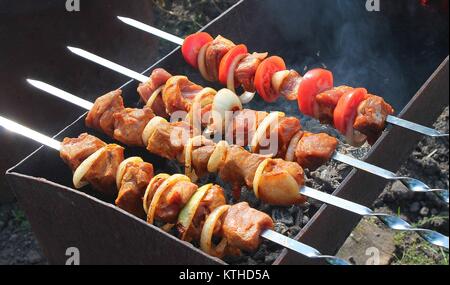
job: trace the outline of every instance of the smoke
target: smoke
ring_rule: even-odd
[[[303,73],[310,69],[319,67],[331,70],[335,77],[335,85],[347,85],[366,88],[372,93],[383,97],[393,105],[398,112],[402,109],[445,57],[448,52],[448,38],[442,35],[448,35],[448,14],[443,13],[420,5],[420,1],[393,1],[381,0],[380,12],[367,12],[365,0],[306,0],[302,1],[271,0],[259,2],[264,7],[259,18],[265,21],[261,24],[265,33],[258,34],[259,42],[266,41],[271,54],[278,54],[284,58],[288,67]]]

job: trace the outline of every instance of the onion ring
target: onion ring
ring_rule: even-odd
[[[300,131],[297,132],[291,140],[288,147],[285,158],[286,161],[293,162],[295,159],[295,151],[298,144],[302,137],[303,137],[304,133],[301,129]]]
[[[151,109],[153,105],[153,104],[157,97],[161,92],[164,89],[165,85],[162,85],[162,86],[156,89],[149,98],[146,103],[146,106],[150,107]]]
[[[156,211],[158,205],[161,198],[165,191],[170,190],[170,188],[174,185],[179,182],[184,181],[190,182],[191,180],[187,176],[179,174],[174,174],[176,175],[171,176],[164,181],[156,191],[150,204],[147,215],[147,221],[149,224],[153,224]]]
[[[89,170],[92,166],[95,161],[106,151],[107,146],[105,146],[98,150],[92,154],[87,158],[78,166],[73,175],[73,182],[75,189],[79,189],[89,184],[88,182],[84,181],[83,180],[84,177]]]
[[[149,198],[150,194],[153,189],[152,189],[155,182],[162,179],[165,180],[169,178],[171,176],[167,174],[158,174],[152,178],[147,187],[143,198],[143,207],[146,214],[148,213],[148,209],[151,202],[151,201]],[[157,188],[155,191],[156,192]]]
[[[229,145],[226,141],[220,141],[216,146],[208,162],[207,167],[209,173],[215,173],[219,168],[221,164],[225,161]]]
[[[214,232],[215,227],[220,218],[228,211],[231,206],[229,205],[224,205],[217,208],[210,214],[206,220],[201,233],[200,247],[203,251],[212,256],[219,258],[223,256],[227,242],[225,238],[222,239],[218,246],[213,247],[212,243],[212,239]]]
[[[126,159],[119,164],[116,176],[116,184],[118,189],[120,189],[121,185],[121,182],[126,169],[128,163],[138,163],[143,162],[143,159],[139,157],[129,157],[131,158]]]
[[[212,82],[214,81],[209,75],[206,69],[206,52],[209,47],[211,44],[211,42],[206,44],[200,49],[198,57],[198,64],[199,70],[203,78],[208,81]]]
[[[211,187],[214,185],[212,184],[207,184],[198,189],[191,198],[179,214],[177,226],[181,228],[182,233],[180,239],[182,240],[186,240],[186,236],[191,225],[194,217],[201,202],[203,198]]]
[[[253,181],[253,190],[255,195],[259,200],[259,186],[262,175],[266,167],[271,160],[272,159],[268,158],[258,165]]]
[[[285,115],[284,113],[280,112],[272,112],[265,118],[264,119],[258,127],[253,137],[250,146],[252,154],[257,152],[260,141],[265,137],[267,133],[267,129],[271,127],[272,123],[273,123],[280,117],[284,117]],[[277,154],[272,154],[275,155]]]
[[[161,117],[156,116],[149,121],[144,129],[143,133],[142,134],[142,139],[145,146],[149,145],[148,144],[148,142],[151,137],[156,130],[157,127],[162,123],[167,123],[167,120]]]

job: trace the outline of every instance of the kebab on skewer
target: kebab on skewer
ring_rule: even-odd
[[[177,229],[180,239],[187,241],[200,241],[201,248],[209,254],[218,257],[223,257],[225,253],[238,253],[242,250],[253,251],[257,249],[261,241],[260,236],[263,230],[273,228],[273,221],[267,214],[251,208],[244,202],[231,206],[226,204],[225,192],[220,186],[209,184],[199,188],[187,176],[178,174],[174,175],[163,174],[153,175],[153,165],[144,161],[139,157],[131,157],[124,160],[123,148],[114,144],[108,144],[93,136],[85,133],[76,138],[65,138],[61,144],[60,155],[63,160],[73,171],[73,181],[75,188],[80,188],[89,184],[96,190],[109,196],[117,196],[115,203],[118,207],[140,218],[146,218],[149,223],[154,224],[157,220],[164,223],[163,229],[167,231],[173,227]],[[219,246],[213,248],[212,243],[213,236],[221,235],[223,240]]]
[[[337,140],[326,134],[312,134],[301,131],[299,119],[293,118],[285,118],[282,113],[272,113],[258,112],[250,110],[242,110],[234,112],[228,129],[231,136],[230,142],[236,142],[241,145],[246,145],[248,140],[251,136],[251,130],[253,126],[255,131],[250,148],[252,152],[259,151],[259,146],[260,139],[265,137],[273,121],[276,123],[271,133],[275,133],[278,143],[275,150],[270,147],[271,155],[289,161],[295,161],[305,168],[314,169],[323,164],[331,158],[388,179],[402,179],[389,171],[335,152]],[[152,99],[147,99],[147,105],[142,109],[124,108],[120,90],[113,91],[97,99],[94,104],[43,82],[32,80],[27,80],[34,86],[70,102],[81,106],[90,111],[87,118],[88,125],[106,133],[125,144],[131,146],[145,146],[139,135],[143,129],[148,131],[156,125],[160,128],[165,128],[165,138],[161,138],[163,142],[168,141],[173,128],[180,128],[190,135],[181,136],[185,139],[183,143],[189,142],[194,132],[191,120],[173,123],[169,123],[162,117],[153,117],[149,105],[154,106]],[[188,116],[204,118],[209,116],[202,111],[213,109],[217,111],[229,110],[241,105],[235,94],[225,88],[217,93],[209,87],[198,91],[193,101],[185,101],[188,108],[196,104],[200,114],[189,113]],[[149,148],[149,150],[170,159],[177,159],[177,154],[183,151],[182,143],[178,142],[173,154],[163,154],[165,150]],[[192,169],[191,164],[181,160],[186,166],[186,173],[195,180],[196,175],[204,175],[208,169]],[[238,199],[241,186],[245,184],[243,180],[233,183],[234,196]],[[216,146],[223,154],[228,147],[225,142],[221,142]],[[439,197],[448,203],[448,191],[443,190]],[[423,190],[430,188],[416,179],[407,178],[408,181],[414,180],[416,185],[423,184]],[[153,145],[167,149],[170,144],[155,144]],[[149,98],[161,97],[157,91],[152,93]],[[177,95],[174,97],[180,97],[182,88],[175,88]],[[212,101],[214,106],[219,102],[222,107],[210,107]],[[243,137],[245,144],[238,140]],[[164,89],[155,85],[154,89]],[[204,105],[200,99],[206,98]],[[160,103],[164,108],[164,99]],[[213,169],[208,172],[215,172],[218,169]],[[164,70],[154,70],[159,73]],[[190,82],[183,79],[182,82]],[[238,134],[239,130],[243,135]],[[187,148],[191,148],[188,143]]]
[[[170,41],[182,46],[181,51],[186,61],[195,68],[199,69],[204,78],[211,81],[218,81],[234,91],[236,86],[242,86],[246,92],[240,97],[244,103],[252,99],[256,90],[266,102],[272,102],[281,96],[291,100],[298,100],[299,110],[306,115],[313,117],[324,123],[332,123],[342,134],[346,136],[350,144],[361,144],[367,139],[372,145],[388,123],[393,124],[432,137],[448,137],[448,134],[444,134],[436,130],[413,123],[393,116],[394,110],[381,97],[369,94],[364,88],[360,89],[352,95],[342,96],[342,90],[348,86],[333,87],[333,77],[331,72],[324,69],[317,69],[307,72],[303,77],[297,72],[293,70],[287,70],[283,59],[277,56],[267,57],[268,53],[249,53],[245,45],[237,45],[220,35],[214,39],[207,33],[201,32],[190,35],[184,40],[133,19],[118,16],[118,19],[129,25]],[[359,120],[352,120],[356,113],[365,115]],[[364,133],[359,129],[370,130],[368,133]],[[330,99],[329,91],[332,95]],[[368,129],[367,125],[372,125]]]
[[[231,254],[235,255],[245,251],[249,252],[254,251],[259,247],[262,237],[311,258],[323,259],[334,265],[348,265],[348,262],[336,257],[323,255],[315,249],[273,231],[273,221],[267,214],[251,208],[244,202],[234,205],[226,205],[223,190],[220,186],[209,184],[199,188],[183,175],[174,175],[160,174],[153,177],[153,165],[145,162],[139,157],[131,157],[124,160],[123,148],[115,144],[108,144],[93,136],[85,133],[76,138],[65,138],[63,143],[0,116],[0,125],[11,131],[34,140],[50,147],[60,152],[60,156],[73,171],[73,183],[79,187],[89,184],[98,191],[109,196],[117,196],[114,204],[139,218],[147,216],[147,220],[153,222],[157,220],[175,221],[179,236],[182,240],[191,241],[198,241],[202,250],[215,257],[223,257]],[[213,243],[215,239],[221,240],[217,245]]]

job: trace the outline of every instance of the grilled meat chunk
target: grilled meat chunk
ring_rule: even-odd
[[[189,124],[182,122],[176,124],[172,124],[165,122],[158,126],[155,131],[151,136],[148,142],[147,149],[152,153],[167,159],[172,160],[178,159],[182,162],[184,162],[181,157],[178,157],[183,155],[184,146],[187,144],[190,136],[190,128]]]
[[[299,142],[296,148],[295,154],[297,162],[303,167],[312,170],[316,169],[330,160],[335,151],[339,141],[335,138],[324,133],[316,134],[309,133],[305,133]]]
[[[198,177],[202,177],[205,175],[209,173],[207,168],[209,160],[211,156],[215,149],[215,145],[207,145],[194,149],[192,152],[192,164],[196,174]]]
[[[267,57],[268,53],[254,53],[248,55],[241,60],[238,64],[235,71],[235,78],[238,83],[243,86],[244,90],[250,92],[255,92],[256,90],[254,84],[254,80],[257,69],[263,60]]]
[[[334,111],[337,105],[340,98],[346,93],[353,89],[353,88],[346,86],[339,86],[321,93],[316,96],[316,101],[318,105],[319,109],[319,115],[318,119],[324,124],[333,124]]]
[[[279,120],[278,126],[274,128],[275,134],[278,134],[278,152],[277,157],[285,157],[290,142],[297,132],[301,130],[301,125],[300,120],[294,117],[284,117]]]
[[[218,81],[218,76],[219,66],[221,61],[223,57],[229,50],[235,46],[235,44],[229,40],[221,36],[217,36],[213,41],[209,47],[207,48],[205,57],[206,61],[206,70],[208,74],[213,81]]]
[[[233,188],[233,192],[234,198],[239,199],[241,187],[241,185],[246,185],[251,188],[253,187],[253,181],[255,174],[256,170],[260,164],[267,158],[260,155],[250,153],[241,147],[235,146],[231,146],[228,150],[226,158],[223,167],[219,171],[219,175],[222,180],[227,182],[232,183]]]
[[[289,100],[296,100],[298,96],[298,88],[300,83],[302,79],[302,76],[297,72],[293,70],[290,70],[289,73],[283,81],[280,87],[280,94]]]
[[[112,196],[117,194],[116,178],[117,170],[119,165],[124,159],[124,148],[117,145],[107,145],[105,150],[94,162],[86,174],[85,173],[84,179],[95,189],[102,193]]]
[[[142,139],[142,134],[146,125],[154,116],[153,112],[150,107],[145,107],[142,109],[138,109],[126,108],[114,114],[115,126],[114,134],[114,138],[119,141],[128,146],[144,146]]]
[[[246,109],[234,112],[233,115],[232,122],[229,126],[227,132],[227,137],[234,137],[234,143],[239,146],[247,146],[251,140],[261,122],[266,118],[268,114],[267,112]]]
[[[185,240],[189,242],[193,240],[200,240],[201,232],[203,228],[204,223],[211,212],[215,209],[221,206],[226,204],[226,200],[223,189],[217,185],[213,185],[206,193],[201,201],[193,218],[191,226],[187,229]],[[182,235],[186,229],[179,226],[178,229]],[[219,232],[221,228],[216,225],[215,234]]]
[[[160,87],[164,85],[172,76],[172,75],[165,70],[161,68],[156,68],[152,73],[148,81],[140,84],[137,90],[142,100],[146,103],[150,97],[153,93],[155,91]],[[158,96],[155,100],[151,107],[151,108],[157,116],[164,117],[168,117],[167,112],[166,114],[164,103],[161,96]]]
[[[261,242],[261,238],[260,236],[263,230],[268,229],[273,229],[274,225],[272,219],[266,214],[250,207],[245,201],[232,206],[230,208],[226,214],[223,223],[223,236],[226,238],[229,245],[251,252],[256,250],[259,246]]]
[[[97,138],[86,133],[82,133],[78,138],[65,138],[61,144],[60,157],[64,161],[74,172],[82,162],[95,152],[106,145],[106,143]]]
[[[197,185],[191,182],[184,181],[180,181],[174,185],[168,190],[162,196],[156,210],[156,218],[166,223],[175,224],[177,220],[178,216],[180,212],[190,199],[195,192],[197,191],[198,187]]]
[[[163,90],[163,101],[166,108],[166,112],[170,115],[177,111],[183,111],[187,112],[191,109],[192,101],[195,97],[195,95],[204,88],[189,81],[188,77],[182,76],[173,76],[167,81],[165,86]]]
[[[129,162],[126,166],[126,168],[122,178],[121,184],[117,199],[115,200],[115,204],[122,209],[140,218],[145,218],[145,213],[142,204],[146,188],[153,177],[154,173],[152,164],[144,162]]]
[[[379,96],[369,95],[367,99],[361,103],[358,109],[358,113],[353,126],[355,129],[367,136],[369,144],[374,144],[381,134],[385,128],[387,116],[394,114],[394,109]]]
[[[119,90],[115,90],[100,97],[95,101],[94,105],[88,114],[85,121],[87,126],[97,130],[103,132],[112,138],[114,131],[114,115],[115,113],[123,110],[124,108],[123,100],[121,95],[123,91]]]

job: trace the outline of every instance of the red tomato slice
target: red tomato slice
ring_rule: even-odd
[[[353,123],[357,114],[357,110],[362,101],[366,99],[368,93],[366,89],[362,88],[356,88],[344,94],[340,99],[335,109],[334,114],[334,124],[336,129],[343,135],[347,135],[348,131],[348,127],[351,126],[349,123]]]
[[[275,92],[271,85],[272,80],[272,76],[277,72],[284,70],[286,70],[286,66],[284,60],[277,56],[273,56],[264,60],[258,67],[255,76],[254,82],[256,89],[261,97],[267,102],[272,102],[276,101],[280,94]]]
[[[247,47],[245,45],[241,44],[236,46],[229,51],[225,55],[222,59],[220,63],[219,70],[219,80],[221,84],[226,85],[227,85],[227,80],[230,66],[233,62],[237,56],[248,53]]]
[[[187,37],[186,38],[183,43],[182,48],[182,52],[183,56],[187,63],[188,63],[195,68],[198,68],[198,55],[201,48],[206,44],[213,41],[213,39],[208,33],[204,32],[200,32],[198,33],[192,34]]]
[[[315,117],[315,108],[316,102],[315,97],[319,94],[332,88],[333,86],[333,75],[330,71],[323,69],[314,69],[307,72],[304,76],[299,86],[298,93],[298,104],[300,111],[304,114],[308,116]]]

